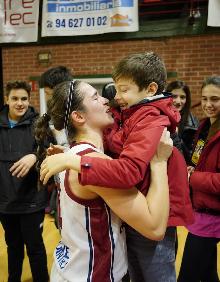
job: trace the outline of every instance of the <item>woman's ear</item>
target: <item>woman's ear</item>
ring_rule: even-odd
[[[149,94],[149,96],[154,96],[156,93],[158,89],[158,84],[156,82],[152,82],[148,85],[147,90]]]
[[[71,113],[71,117],[74,123],[81,124],[83,124],[85,122],[85,118],[82,112],[78,111],[74,111]]]
[[[8,104],[8,96],[4,96],[4,104]]]

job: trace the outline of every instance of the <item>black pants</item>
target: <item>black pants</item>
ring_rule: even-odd
[[[218,238],[211,238],[201,237],[188,233],[185,245],[180,272],[178,278],[178,282],[219,282],[217,271],[217,244],[220,239]]]
[[[32,274],[34,282],[48,282],[49,279],[47,265],[47,259],[46,252],[42,236],[44,216],[45,215],[44,210],[29,214],[21,214],[17,215],[5,214],[0,214],[0,220],[4,229],[5,233],[5,240],[7,245],[8,257],[8,282],[20,282],[21,278],[24,255],[24,245],[26,245],[27,254],[29,259]]]

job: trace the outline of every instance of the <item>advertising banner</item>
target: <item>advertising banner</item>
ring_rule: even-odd
[[[0,0],[0,43],[21,42],[32,42],[37,41],[38,31],[39,4],[39,0]]]
[[[133,32],[138,30],[138,0],[84,0],[43,0],[42,34],[42,36],[71,36],[99,34],[113,32]]]
[[[209,0],[208,9],[208,20],[207,25],[209,26],[216,27],[220,27],[220,0]]]

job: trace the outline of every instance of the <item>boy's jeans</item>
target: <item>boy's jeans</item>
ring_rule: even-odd
[[[127,246],[128,252],[128,260],[129,274],[132,282],[176,282],[175,261],[175,249],[176,231],[176,227],[168,227],[164,239],[161,241],[153,241],[144,237],[127,225],[126,228]]]

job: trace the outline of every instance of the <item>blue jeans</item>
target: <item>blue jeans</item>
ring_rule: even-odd
[[[141,235],[129,226],[126,226],[126,235],[128,254],[128,264],[129,274],[132,282],[176,282],[175,261],[175,249],[176,231],[176,227],[168,227],[165,236],[163,240],[159,241],[154,241],[146,238]]]

